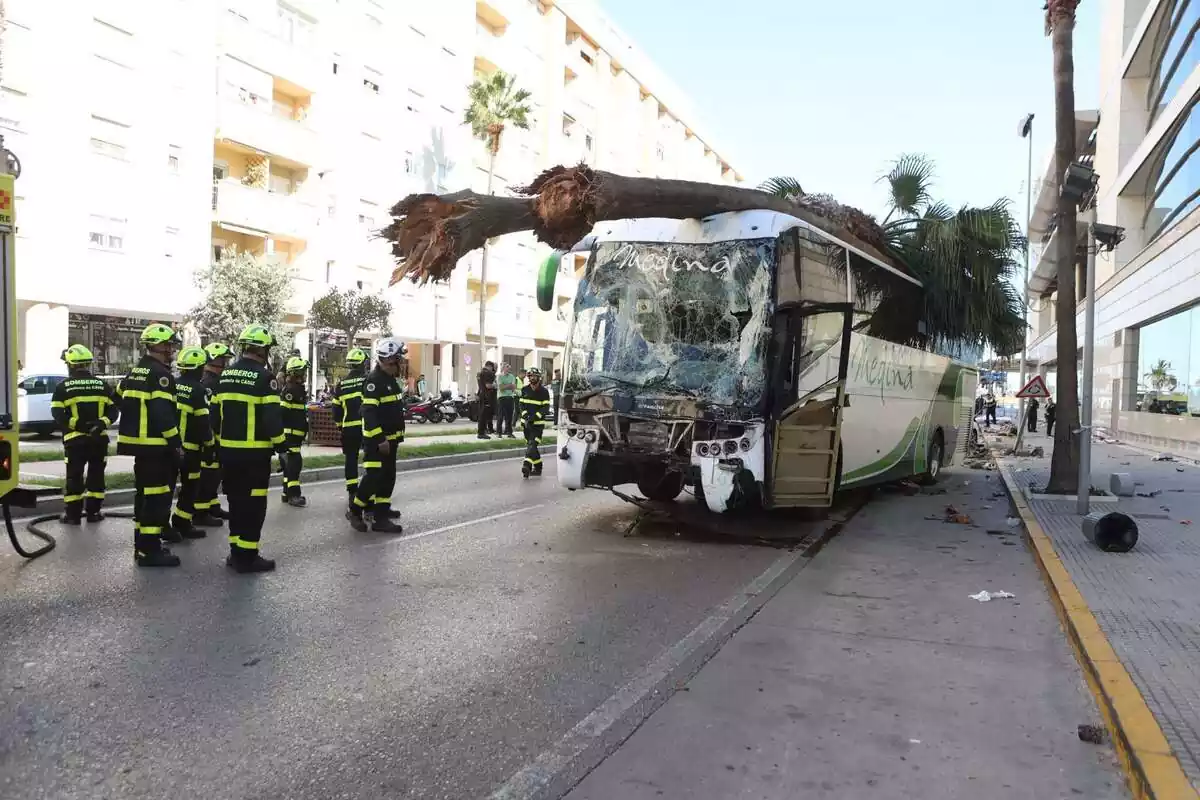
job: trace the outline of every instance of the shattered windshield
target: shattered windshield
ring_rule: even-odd
[[[775,256],[775,240],[765,239],[702,244],[604,243],[597,247],[585,278],[580,282],[574,309],[575,317],[568,362],[567,387],[576,394],[616,387],[662,395],[683,395],[724,406],[758,407],[765,394],[766,359],[772,310],[771,271]]]

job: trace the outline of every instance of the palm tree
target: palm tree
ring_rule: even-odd
[[[529,130],[532,110],[527,102],[531,95],[529,91],[515,88],[516,77],[498,70],[488,75],[478,75],[468,88],[469,102],[464,115],[464,124],[470,125],[473,136],[485,143],[488,151],[487,195],[492,194],[496,158],[500,150],[503,132],[509,125],[524,130]],[[488,240],[484,241],[481,259],[480,319],[479,324],[480,350],[480,369],[486,358],[486,333],[487,272],[489,251]]]
[[[1169,389],[1173,391],[1178,385],[1178,381],[1171,369],[1171,363],[1165,360],[1159,359],[1144,376],[1151,387],[1156,391],[1161,391],[1164,389]]]
[[[881,228],[887,250],[924,284],[921,289],[889,280],[875,281],[874,269],[854,273],[862,294],[871,295],[879,303],[863,331],[873,336],[929,349],[954,350],[964,346],[989,346],[1000,356],[1019,350],[1023,332],[1019,294],[1012,283],[1018,265],[1014,257],[1024,243],[1017,223],[1003,199],[985,207],[965,207],[956,211],[932,199],[933,162],[920,154],[901,155],[882,179],[889,189],[889,208]],[[796,200],[799,183],[793,178],[773,178],[761,187],[779,196]]]
[[[1077,239],[1075,202],[1060,191],[1056,208],[1057,236],[1056,370],[1057,374],[1058,412],[1049,482],[1045,491],[1056,494],[1074,494],[1078,487],[1079,455],[1079,439],[1076,435],[1079,414],[1078,397],[1075,273]],[[1079,0],[1047,0],[1045,8],[1046,35],[1051,35],[1055,92],[1055,174],[1061,177],[1076,158],[1073,35]]]

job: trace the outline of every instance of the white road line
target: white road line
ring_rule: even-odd
[[[447,532],[477,524],[488,522],[520,514],[544,507],[544,503],[533,505],[446,526],[410,535],[402,535],[393,539],[363,546],[370,548],[381,547]]]

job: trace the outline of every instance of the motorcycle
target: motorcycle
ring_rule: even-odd
[[[439,423],[443,420],[443,414],[438,402],[432,399],[423,399],[411,397],[406,401],[404,413],[406,421],[411,421],[421,424],[428,422]]]
[[[440,397],[437,407],[445,421],[449,423],[455,422],[459,415],[457,403],[452,399],[451,392],[447,390],[441,390]]]

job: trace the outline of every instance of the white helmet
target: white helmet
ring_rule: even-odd
[[[390,337],[379,340],[376,344],[374,350],[374,354],[378,360],[384,360],[406,356],[407,350],[407,346],[403,341]]]

